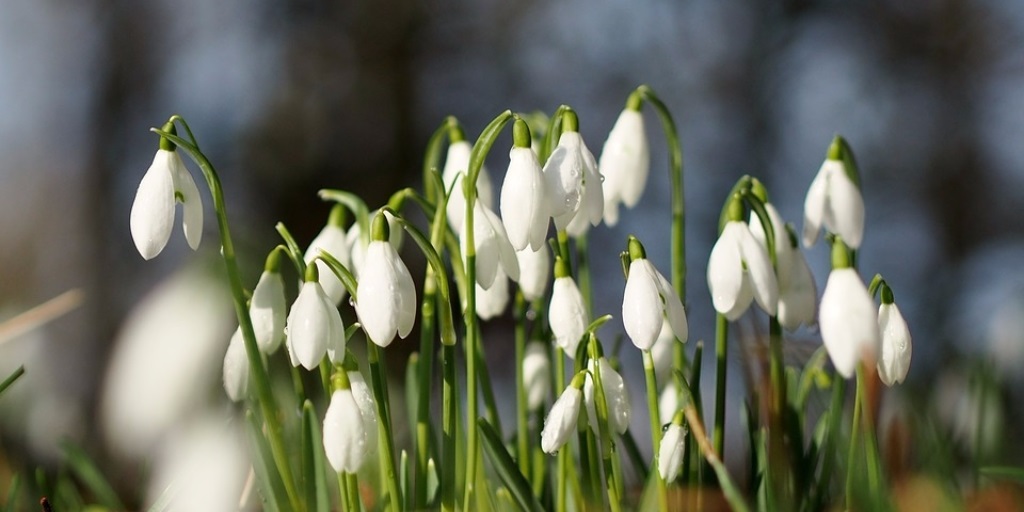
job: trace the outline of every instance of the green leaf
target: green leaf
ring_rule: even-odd
[[[125,509],[113,488],[103,475],[96,465],[81,448],[69,441],[63,441],[61,445],[61,449],[71,470],[92,494],[99,503],[108,508],[118,510]]]
[[[322,443],[322,436],[316,411],[311,401],[306,400],[303,405],[303,411],[302,454],[304,479],[306,487],[306,497],[307,505],[318,512],[328,512],[330,506],[329,501],[324,459],[325,455]]]
[[[264,510],[268,512],[277,512],[288,510],[287,496],[280,476],[273,464],[273,460],[267,441],[263,436],[261,427],[254,413],[250,410],[246,413],[247,427],[247,437],[250,447],[249,451],[252,455],[252,465],[263,499]]]
[[[500,438],[493,428],[484,418],[479,418],[478,423],[478,428],[482,440],[482,444],[487,455],[502,482],[510,491],[520,509],[533,512],[539,512],[543,510],[533,494],[530,485],[519,471],[517,466],[503,444]]]
[[[978,470],[981,475],[996,479],[1007,480],[1012,480],[1018,483],[1024,483],[1024,468],[1005,466],[988,466],[986,467],[982,467]]]
[[[303,257],[303,252],[286,226],[282,223],[278,222],[275,227],[285,243],[286,251],[296,270],[300,278],[305,275],[305,263]]]
[[[10,478],[10,484],[7,490],[7,502],[4,508],[4,512],[14,512],[17,508],[18,497],[20,489],[20,474],[16,473]]]

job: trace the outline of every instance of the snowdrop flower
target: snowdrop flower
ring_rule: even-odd
[[[346,242],[346,234],[342,226],[344,222],[344,205],[337,204],[332,209],[327,223],[310,244],[304,255],[304,260],[307,265],[315,264],[318,268],[321,277],[320,284],[327,295],[335,306],[339,305],[346,295],[347,291],[339,278],[324,261],[318,259],[321,250],[331,255],[346,267],[350,267],[350,259],[349,248]]]
[[[630,235],[628,245],[631,260],[622,303],[622,317],[625,330],[636,347],[642,350],[651,350],[662,329],[663,324],[666,318],[672,331],[680,341],[685,342],[688,336],[688,327],[684,309],[680,299],[673,287],[646,257],[645,251],[638,239]]]
[[[374,401],[368,387],[359,372],[339,372],[334,376],[335,388],[324,419],[323,434],[323,446],[329,462],[336,472],[356,473],[375,451],[377,442],[377,420]]]
[[[683,405],[678,387],[675,385],[665,385],[659,395],[659,416],[660,424],[664,425],[672,420],[676,413],[680,411]]]
[[[742,221],[742,205],[738,197],[734,197],[729,207],[729,218],[711,252],[707,274],[709,288],[711,292],[715,309],[731,321],[738,319],[749,307],[751,301],[755,299],[760,307],[770,315],[774,316],[777,312],[778,288],[775,275],[768,254],[763,246],[756,241],[746,223]]]
[[[589,424],[595,434],[599,432],[598,425],[599,418],[596,411],[595,400],[595,390],[592,376],[598,373],[598,365],[602,387],[604,391],[608,412],[608,424],[615,432],[622,434],[628,429],[631,411],[628,393],[621,376],[611,365],[604,356],[598,358],[598,363],[592,358],[588,363],[588,369],[583,390],[586,407],[588,412]]]
[[[656,380],[659,387],[664,387],[667,383],[671,382],[672,377],[671,372],[674,362],[674,348],[678,339],[676,335],[673,331],[667,318],[663,318],[661,328],[655,341],[650,350],[654,364]]]
[[[520,269],[520,277],[518,283],[525,299],[530,303],[543,297],[547,289],[547,284],[550,278],[551,266],[549,250],[546,246],[542,246],[539,250],[535,251],[528,247],[515,253]]]
[[[510,150],[510,161],[501,190],[501,201],[500,205],[501,217],[513,248],[517,251],[522,251],[528,246],[535,251],[542,249],[545,242],[550,217],[546,196],[544,176],[536,155],[530,147],[530,132],[525,121],[517,118],[514,125],[515,146]]]
[[[250,367],[240,326],[232,336],[223,363],[223,382],[226,393],[231,400],[237,402],[245,398],[248,386]]]
[[[772,223],[775,236],[779,295],[777,316],[781,325],[789,331],[796,330],[801,324],[812,325],[815,320],[817,304],[817,293],[815,281],[804,256],[797,243],[796,237],[776,209],[771,203],[765,202],[765,208]],[[767,238],[760,220],[755,214],[751,213],[749,225],[751,232],[767,251]]]
[[[367,249],[367,258],[357,286],[355,309],[363,329],[374,343],[381,347],[386,347],[391,343],[396,335],[404,339],[409,333],[414,325],[417,307],[415,285],[407,268],[394,248],[389,241],[390,229],[384,214],[378,213],[373,220],[371,241]]]
[[[848,147],[843,139],[837,136],[832,142],[827,157],[810,185],[805,199],[804,214],[803,243],[805,247],[809,247],[815,243],[822,225],[829,231],[842,237],[846,244],[853,249],[859,248],[863,235],[865,213],[863,200],[856,176],[856,168],[849,168],[852,156]]]
[[[549,308],[548,321],[557,344],[570,359],[574,359],[581,338],[589,322],[589,317],[584,304],[582,295],[575,282],[569,274],[569,267],[560,257],[556,257],[555,268],[555,278]]]
[[[267,258],[264,270],[254,288],[249,310],[257,344],[261,352],[270,355],[278,349],[284,338],[284,329],[286,317],[286,308],[283,279],[279,271],[280,250],[275,249]]]
[[[663,435],[660,445],[658,457],[658,469],[662,479],[666,482],[673,482],[679,475],[682,468],[686,436],[686,432],[680,423],[673,422],[668,426]]]
[[[854,374],[858,363],[863,360],[874,362],[877,357],[880,342],[878,317],[872,300],[857,271],[850,266],[847,248],[843,241],[837,237],[833,244],[833,269],[830,274],[821,301],[819,315],[819,325],[823,342],[836,370],[845,378],[851,378]]]
[[[157,256],[167,244],[173,229],[176,201],[183,204],[183,228],[187,242],[193,250],[197,249],[201,240],[203,224],[203,210],[198,188],[176,149],[176,145],[161,137],[160,147],[138,187],[130,214],[130,230],[137,249],[144,259],[148,260]],[[163,127],[164,131],[175,134],[174,124],[169,122]]]
[[[442,174],[442,178],[446,191],[451,190],[446,209],[449,224],[456,233],[462,230],[466,209],[465,197],[463,187],[463,178],[467,175],[469,166],[472,147],[465,139],[461,129],[457,129],[457,133],[451,136],[452,141],[449,146],[445,163]],[[483,203],[486,208],[494,208],[493,188],[489,173],[485,166],[481,166],[477,179],[477,200]]]
[[[603,178],[599,173],[595,159],[583,141],[578,131],[578,118],[574,112],[570,111],[563,116],[563,129],[558,144],[543,167],[550,213],[558,231],[566,230],[571,236],[578,236],[586,232],[590,224],[597,225],[602,219],[604,207]]]
[[[650,162],[649,144],[640,109],[642,105],[640,95],[634,92],[628,99],[626,108],[621,112],[608,137],[602,150],[599,165],[600,172],[606,179],[604,186],[604,220],[607,225],[614,226],[618,222],[620,202],[632,209],[637,203],[644,190],[649,172]]]
[[[570,384],[562,393],[553,405],[545,420],[541,436],[541,446],[544,453],[553,454],[565,444],[576,430],[582,399],[581,387],[583,387],[585,372],[581,372],[573,378]]]
[[[506,310],[509,300],[509,281],[503,270],[499,267],[493,283],[491,287],[487,289],[482,288],[479,284],[475,284],[476,288],[476,293],[475,310],[478,317],[482,320],[488,320],[500,316]]]
[[[301,365],[309,370],[316,368],[329,350],[332,362],[344,358],[345,344],[345,330],[339,313],[335,305],[325,293],[318,280],[318,265],[310,264],[306,269],[305,281],[296,300],[293,305],[286,321],[287,349],[293,366]]]
[[[911,337],[908,326],[898,307],[895,303],[891,289],[883,282],[881,290],[881,304],[878,311],[878,322],[881,339],[881,356],[877,364],[877,369],[881,380],[888,386],[903,382],[909,369],[912,352],[912,346]]]
[[[550,363],[546,347],[544,343],[537,341],[531,341],[526,347],[522,363],[523,369],[523,384],[526,390],[528,409],[532,411],[541,407],[551,390]]]
[[[490,288],[494,281],[500,265],[508,277],[515,281],[519,279],[519,266],[513,249],[501,221],[496,214],[484,205],[482,201],[475,201],[473,229],[476,252],[476,281],[484,289]],[[462,232],[460,238],[463,254],[467,254],[466,237]]]
[[[346,242],[351,254],[351,266],[348,267],[355,277],[359,277],[365,261],[367,251],[370,241],[370,236],[363,237],[362,230],[358,222],[351,226],[346,236]],[[378,209],[369,215],[370,220],[375,218],[377,214],[383,212],[388,221],[389,229],[390,233],[389,240],[395,251],[400,251],[404,240],[403,229],[396,218],[389,212]]]

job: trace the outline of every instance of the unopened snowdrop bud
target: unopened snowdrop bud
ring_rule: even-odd
[[[767,251],[753,236],[748,226],[743,220],[743,209],[740,197],[734,195],[728,208],[728,219],[711,253],[708,265],[707,278],[715,309],[731,321],[738,319],[749,307],[750,303],[755,299],[760,307],[770,315],[775,315],[777,311],[778,293],[778,284]]]
[[[838,236],[833,243],[832,256],[833,268],[828,278],[820,305],[819,318],[819,325],[823,342],[836,370],[845,378],[851,378],[854,374],[858,363],[863,360],[875,362],[880,342],[878,318],[874,304],[867,290],[856,270],[851,267],[848,248]]]
[[[414,324],[417,308],[415,286],[409,271],[395,249],[389,241],[390,232],[389,223],[382,212],[374,217],[371,232],[371,241],[367,249],[367,258],[357,285],[355,309],[361,325],[369,338],[378,346],[385,347],[391,343],[396,335],[404,339],[410,332]]]
[[[599,432],[598,425],[599,418],[596,412],[594,383],[592,375],[598,372],[597,366],[600,366],[599,373],[607,405],[609,426],[619,434],[625,433],[629,426],[631,408],[628,394],[622,377],[611,365],[605,357],[599,357],[596,364],[593,358],[588,363],[588,371],[584,386],[584,398],[588,413],[589,423],[595,434]]]
[[[371,426],[363,410],[365,406],[360,404],[368,399],[372,407],[372,397],[356,397],[357,391],[361,395],[369,392],[357,390],[355,385],[350,380],[350,376],[360,375],[356,372],[348,374],[342,371],[336,373],[333,378],[334,390],[324,419],[323,436],[324,449],[330,464],[336,472],[356,473],[370,456],[377,441],[376,422],[375,415]]]
[[[244,399],[247,391],[249,376],[249,364],[240,327],[232,335],[223,363],[223,382],[226,393],[231,400],[237,402]]]
[[[516,119],[513,129],[514,135],[514,146],[510,152],[510,162],[502,185],[500,209],[502,220],[512,246],[518,252],[528,247],[536,251],[544,247],[550,216],[546,197],[544,176],[536,155],[531,148],[531,140],[529,128],[524,120]]]
[[[660,445],[658,457],[658,467],[660,475],[665,482],[673,482],[679,475],[682,468],[685,449],[686,430],[682,425],[682,414],[677,414],[675,419],[665,430]]]
[[[318,366],[330,347],[337,357],[343,357],[345,344],[344,329],[338,310],[324,292],[318,280],[317,265],[310,264],[306,269],[305,281],[296,300],[291,309],[286,322],[287,347],[293,366],[301,365],[307,369],[312,370]]]
[[[355,277],[359,277],[365,262],[370,239],[370,237],[363,237],[359,223],[357,222],[351,226],[346,236],[346,243],[351,253],[351,266],[348,267]],[[384,211],[384,214],[388,221],[390,233],[389,241],[396,251],[400,251],[404,240],[403,230],[399,222],[391,213]],[[369,215],[370,220],[383,211],[379,209]]]
[[[822,224],[829,231],[843,238],[846,244],[853,249],[859,248],[863,237],[865,211],[856,168],[851,149],[842,137],[836,136],[829,148],[827,157],[810,185],[805,199],[804,214],[803,245],[808,248],[816,242]]]
[[[279,347],[284,338],[284,329],[286,317],[286,308],[283,279],[279,270],[280,251],[276,248],[268,256],[265,264],[265,268],[254,289],[249,309],[257,344],[261,352],[268,355],[274,353]]]
[[[781,325],[789,331],[796,330],[801,324],[812,325],[815,320],[817,304],[817,293],[815,281],[802,252],[798,246],[797,239],[790,226],[786,224],[774,206],[766,201],[764,205],[773,226],[775,241],[779,295],[777,316]],[[767,238],[759,218],[752,213],[749,222],[751,233],[767,250]]]
[[[550,250],[546,245],[535,251],[528,247],[521,251],[517,251],[516,255],[520,269],[520,278],[518,283],[525,299],[530,302],[536,301],[545,295],[551,272]]]
[[[881,304],[878,311],[878,322],[881,338],[881,356],[878,362],[877,367],[880,379],[888,386],[903,382],[909,369],[912,352],[912,342],[908,326],[898,307],[894,302],[892,290],[883,282],[881,289]]]
[[[451,141],[443,170],[442,177],[446,190],[452,190],[447,205],[447,217],[449,224],[456,233],[460,232],[464,221],[466,205],[462,182],[468,173],[472,147],[465,137],[461,128],[456,127],[452,129],[449,137]],[[487,208],[493,208],[493,188],[489,174],[485,166],[481,166],[476,184],[478,196],[477,200],[484,203]]]
[[[544,427],[541,434],[541,446],[544,453],[552,454],[562,447],[576,430],[583,394],[581,390],[584,384],[586,372],[581,372],[573,378],[570,384],[562,393],[553,405],[544,423]]]
[[[304,260],[307,265],[311,265],[315,261],[321,277],[320,282],[323,289],[335,306],[339,305],[346,295],[347,291],[342,283],[325,262],[317,258],[321,250],[331,255],[346,267],[350,267],[350,250],[346,241],[346,234],[343,228],[345,214],[344,205],[338,204],[332,208],[327,223],[310,244],[304,255]]]
[[[480,201],[476,201],[474,209],[474,243],[476,250],[476,281],[484,289],[490,288],[494,281],[500,264],[507,276],[517,282],[519,278],[519,265],[513,248],[510,243],[506,232],[498,216]],[[463,254],[467,253],[465,232],[460,237]]]
[[[475,308],[476,313],[481,320],[488,320],[500,316],[506,310],[509,300],[509,280],[502,269],[499,267],[493,283],[489,289],[483,289],[479,284],[475,284],[476,288],[476,295]]]
[[[607,225],[614,226],[618,220],[620,202],[629,208],[634,207],[643,193],[649,172],[650,162],[650,154],[648,140],[641,112],[642,103],[639,93],[635,92],[629,96],[626,107],[620,114],[603,147],[599,164],[600,173],[606,178],[604,185],[604,220]]]
[[[528,409],[532,411],[541,407],[551,391],[551,382],[550,363],[546,346],[538,341],[533,341],[527,344],[523,360],[523,382],[526,390]]]
[[[680,341],[685,342],[688,336],[688,327],[684,309],[680,299],[673,287],[646,257],[645,251],[639,240],[630,235],[628,245],[631,261],[623,298],[622,311],[623,323],[627,333],[636,347],[642,350],[651,350],[662,329],[663,321],[667,320],[672,331]]]
[[[574,111],[567,111],[563,118],[563,131],[560,136],[558,144],[543,167],[550,213],[558,231],[567,230],[571,236],[578,236],[585,232],[589,225],[596,225],[602,220],[604,207],[603,178],[598,171],[597,163],[578,132],[578,118]],[[578,217],[578,221],[572,223]]]
[[[589,322],[589,318],[581,293],[574,280],[569,274],[568,264],[560,257],[556,257],[555,266],[555,277],[552,294],[549,306],[549,323],[557,345],[564,351],[569,358],[574,358],[581,338]]]
[[[161,137],[159,149],[138,187],[130,214],[130,228],[134,243],[144,259],[148,260],[157,256],[167,244],[173,227],[176,202],[183,204],[183,228],[187,242],[193,250],[197,249],[201,240],[203,225],[203,210],[198,188],[176,149],[176,145]],[[162,128],[165,132],[176,134],[174,122],[169,121]]]

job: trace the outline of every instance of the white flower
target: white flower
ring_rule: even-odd
[[[849,247],[855,249],[860,246],[863,235],[865,211],[861,191],[846,173],[843,162],[839,160],[826,159],[810,186],[806,196],[804,210],[803,245],[808,248],[816,242],[822,223],[828,231],[840,236]]]
[[[446,209],[449,224],[456,233],[461,232],[466,210],[465,197],[462,183],[468,172],[472,147],[468,141],[462,140],[450,144],[442,174],[442,177],[446,191],[451,190]],[[477,192],[477,200],[484,203],[487,208],[493,208],[493,189],[489,173],[485,166],[481,166],[476,184]]]
[[[664,320],[667,320],[673,333],[680,341],[685,342],[688,336],[688,327],[684,309],[680,299],[672,286],[647,258],[634,258],[630,265],[622,303],[622,318],[625,330],[636,347],[642,350],[651,350],[662,329]]]
[[[567,442],[575,431],[578,420],[582,398],[582,392],[574,385],[570,385],[562,393],[553,405],[544,423],[544,427],[541,434],[541,448],[546,453],[553,454]]]
[[[865,359],[872,362],[876,359],[880,342],[877,315],[872,299],[856,271],[851,268],[837,268],[830,273],[821,301],[819,315],[819,325],[823,341],[835,368],[844,378],[852,378],[858,362]]]
[[[770,315],[776,315],[778,296],[778,287],[773,269],[765,249],[752,235],[746,223],[739,221],[728,221],[725,226],[718,240],[712,250],[708,265],[708,283],[712,296],[715,309],[731,321],[737,320],[748,308],[753,298],[760,307]]]
[[[307,369],[311,370],[317,367],[330,348],[332,361],[343,359],[345,345],[344,328],[339,312],[325,293],[319,282],[307,280],[303,285],[297,298],[292,307],[287,319],[286,326],[287,341],[286,345],[293,366],[301,365]]]
[[[507,276],[514,281],[519,281],[519,267],[514,250],[509,241],[505,230],[500,220],[495,213],[488,208],[480,201],[476,201],[474,211],[474,243],[476,250],[476,281],[484,289],[490,288],[495,279],[499,264]],[[460,238],[463,254],[467,254],[466,238],[465,233],[461,233]]]
[[[483,289],[479,284],[475,284],[476,288],[476,294],[475,309],[476,313],[481,320],[488,320],[500,316],[505,310],[509,301],[509,281],[503,270],[499,267],[494,281],[489,289]]]
[[[518,283],[525,299],[530,302],[540,299],[545,294],[550,277],[551,266],[549,250],[546,246],[542,246],[539,250],[535,251],[529,248],[515,252],[520,269],[520,277]]]
[[[670,422],[678,411],[682,408],[681,396],[678,387],[670,384],[664,386],[659,396],[659,420],[662,425]]]
[[[908,326],[898,307],[895,303],[886,304],[884,299],[878,310],[878,322],[881,338],[881,356],[877,364],[877,369],[881,380],[888,386],[903,382],[909,369],[912,352],[912,346],[911,337]]]
[[[604,207],[603,179],[599,173],[593,156],[583,141],[579,133],[575,131],[566,131],[561,134],[558,144],[543,167],[549,207],[557,230],[568,230],[574,237],[586,231],[588,224],[597,225],[602,219]],[[568,228],[571,222],[579,216],[571,231]]]
[[[536,251],[542,249],[545,243],[550,216],[546,197],[544,176],[536,156],[529,147],[513,147],[510,152],[510,162],[502,186],[500,208],[502,220],[512,246],[517,251],[522,251],[528,246]]]
[[[659,387],[663,387],[672,381],[671,370],[674,364],[674,349],[677,343],[677,336],[673,331],[667,318],[663,318],[661,327],[656,340],[650,350],[654,362],[656,381]]]
[[[346,295],[347,291],[339,278],[324,261],[317,259],[321,250],[331,255],[346,267],[350,267],[350,259],[349,248],[346,242],[346,232],[338,225],[328,222],[310,244],[304,255],[304,260],[307,265],[311,264],[315,261],[320,277],[320,283],[324,291],[335,306],[339,305]]]
[[[607,406],[609,427],[617,433],[621,434],[628,430],[631,411],[628,394],[621,375],[615,371],[605,357],[599,358],[601,381],[605,396]],[[583,390],[586,407],[588,412],[589,424],[594,432],[598,433],[598,417],[595,405],[595,391],[592,376],[596,370],[595,362],[592,358],[588,363],[588,371]]]
[[[682,468],[686,436],[685,432],[681,426],[673,423],[666,429],[661,441],[658,457],[658,467],[660,475],[665,482],[673,482],[679,475]]]
[[[346,237],[346,243],[351,253],[351,266],[348,267],[355,277],[359,278],[366,256],[366,251],[369,245],[370,237],[363,237],[360,225],[357,222],[350,227]],[[404,231],[398,220],[394,218],[392,214],[386,211],[384,213],[389,225],[389,241],[396,251],[400,251],[404,240]],[[368,216],[372,220],[381,210],[377,209]]]
[[[644,190],[649,172],[650,156],[649,146],[641,112],[627,107],[621,113],[613,127],[603,147],[599,164],[600,173],[606,178],[604,185],[604,220],[607,225],[613,226],[617,223],[619,214],[618,207],[620,202],[631,208],[636,205]]]
[[[275,352],[279,347],[284,338],[284,329],[286,317],[286,308],[283,279],[280,272],[264,271],[261,275],[253,292],[249,310],[257,344],[261,352],[269,355]]]
[[[549,309],[549,323],[556,342],[564,351],[569,358],[574,358],[581,338],[589,322],[589,318],[584,304],[582,295],[575,282],[570,276],[555,278]]]
[[[130,230],[137,249],[146,261],[159,254],[168,242],[173,226],[176,202],[183,203],[183,228],[188,245],[194,250],[198,247],[201,239],[203,225],[203,210],[198,188],[177,151],[159,149],[138,187],[131,211],[130,220]]]
[[[355,306],[356,312],[363,329],[371,340],[379,346],[386,347],[392,342],[396,334],[403,339],[408,335],[414,325],[417,308],[415,286],[409,271],[389,241],[371,241],[367,249],[364,267],[357,285],[357,300]]]
[[[789,331],[796,330],[801,324],[812,325],[815,319],[817,304],[817,293],[815,281],[803,254],[796,245],[795,239],[791,240],[790,233],[780,214],[771,203],[765,203],[766,210],[772,222],[775,238],[775,245],[778,270],[777,274],[779,293],[777,314],[780,324]],[[767,238],[759,218],[752,213],[750,219],[750,231],[767,251]]]
[[[329,462],[336,472],[356,473],[375,451],[377,440],[377,420],[374,409],[374,402],[365,383],[358,372],[349,372],[349,376],[351,388],[334,390],[324,419],[323,436],[323,446]],[[357,385],[357,378],[361,384]]]
[[[527,344],[522,364],[523,368],[523,384],[526,391],[528,408],[531,412],[541,407],[551,391],[550,361],[548,357],[547,348],[544,344],[538,341],[533,341]]]
[[[230,341],[223,363],[223,382],[226,393],[231,400],[237,402],[245,398],[248,386],[250,367],[240,326],[235,331]]]

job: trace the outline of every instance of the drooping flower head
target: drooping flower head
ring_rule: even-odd
[[[553,454],[567,442],[575,432],[579,417],[583,394],[581,390],[584,385],[586,372],[580,372],[572,380],[570,384],[562,393],[553,405],[545,420],[541,436],[541,446],[544,453]]]
[[[442,179],[446,190],[452,190],[446,207],[448,223],[457,234],[462,230],[466,209],[465,197],[463,189],[463,179],[467,176],[470,161],[472,146],[466,139],[461,127],[452,127],[449,133],[450,143],[442,174]],[[490,209],[494,208],[493,186],[488,172],[485,166],[481,166],[476,184],[477,194],[477,199]]]
[[[728,207],[728,218],[711,253],[707,271],[708,285],[711,292],[714,306],[717,311],[731,321],[737,320],[748,308],[751,302],[756,299],[759,306],[770,315],[776,315],[778,298],[778,285],[767,251],[753,236],[748,226],[743,220],[743,209],[740,197],[734,195]]]
[[[878,322],[881,340],[881,356],[878,361],[877,368],[881,381],[889,386],[903,382],[908,372],[912,353],[912,341],[908,326],[899,308],[895,303],[892,291],[884,281],[881,286],[881,302],[878,312]]]
[[[586,232],[589,226],[599,224],[603,216],[604,205],[603,180],[598,170],[597,163],[578,132],[578,116],[571,110],[563,114],[562,129],[558,144],[543,167],[550,213],[554,221],[556,229],[560,231],[565,230],[572,236],[578,236]]]
[[[548,356],[548,350],[544,343],[537,341],[533,341],[527,344],[522,362],[523,370],[523,384],[526,391],[528,409],[532,411],[541,407],[551,391],[551,381],[550,362]]]
[[[581,339],[590,320],[580,291],[570,274],[568,264],[560,257],[556,256],[555,267],[555,278],[549,308],[548,320],[557,345],[564,351],[569,358],[574,358]]]
[[[361,374],[357,371],[350,372],[338,371],[332,379],[334,390],[324,419],[323,434],[323,446],[329,462],[336,472],[356,473],[376,451],[378,426],[374,400]]]
[[[348,268],[350,264],[350,251],[346,239],[346,234],[343,227],[345,216],[344,205],[338,204],[332,207],[327,223],[309,245],[304,255],[304,260],[307,265],[315,264],[318,268],[321,278],[320,282],[325,292],[335,306],[339,305],[344,298],[347,292],[340,279],[332,272],[324,261],[318,258],[321,250],[332,256]]]
[[[363,329],[374,343],[382,347],[388,346],[396,335],[404,339],[409,333],[414,325],[417,308],[415,286],[407,267],[389,241],[390,235],[389,223],[383,213],[378,213],[373,219],[371,241],[367,249],[362,271],[357,284],[357,299],[355,305],[356,312]]]
[[[203,225],[203,210],[198,188],[176,149],[176,145],[161,137],[160,147],[138,187],[130,214],[130,228],[134,243],[144,259],[148,260],[157,256],[167,244],[173,227],[176,202],[183,204],[182,224],[187,242],[193,250],[197,249],[201,240]],[[174,123],[170,121],[162,127],[165,132],[176,134]]]
[[[528,246],[535,251],[542,249],[545,243],[550,216],[546,195],[545,182],[537,156],[531,148],[531,140],[529,128],[524,120],[516,119],[514,126],[514,146],[510,152],[510,163],[503,182],[500,207],[502,220],[512,246],[517,251],[522,251]]]
[[[623,298],[622,311],[623,323],[627,333],[636,347],[642,350],[651,350],[661,331],[664,321],[667,320],[672,331],[681,342],[686,342],[688,335],[688,327],[684,309],[681,300],[673,287],[646,257],[645,251],[639,240],[630,235],[628,245],[631,260]]]
[[[519,264],[504,227],[498,216],[478,199],[474,206],[473,231],[473,240],[476,252],[476,282],[483,288],[488,290],[495,280],[499,264],[508,277],[515,281],[519,279]],[[465,232],[460,232],[460,238],[463,254],[467,254],[467,238]]]
[[[682,424],[682,414],[676,414],[674,419],[664,431],[658,455],[658,470],[664,482],[673,482],[681,472],[685,450],[686,430]]]
[[[257,344],[261,352],[269,355],[275,352],[280,346],[284,338],[284,330],[286,318],[286,308],[283,279],[279,270],[280,251],[276,249],[268,255],[264,269],[254,289],[249,309]]]
[[[827,157],[810,186],[805,199],[804,216],[803,241],[805,247],[809,247],[816,242],[822,224],[829,231],[841,237],[849,247],[856,249],[860,247],[863,235],[865,212],[863,200],[860,189],[858,172],[852,151],[842,137],[836,136],[829,149]]]
[[[343,357],[346,343],[344,328],[340,315],[336,307],[320,285],[318,266],[311,264],[306,267],[305,280],[287,318],[286,325],[287,347],[293,367],[301,365],[309,370],[316,368],[327,353],[333,361]]]
[[[866,287],[855,269],[851,266],[848,248],[839,237],[835,238],[832,251],[833,268],[826,284],[819,310],[819,326],[823,342],[836,370],[845,378],[851,378],[854,374],[858,363],[864,360],[874,362],[877,358],[880,343],[878,319],[876,309]]]
[[[360,225],[357,221],[350,227],[346,236],[346,243],[351,254],[351,264],[349,268],[353,275],[358,278],[361,274],[362,269],[367,258],[367,251],[371,238],[368,234],[364,236]],[[389,242],[396,251],[400,251],[404,240],[403,230],[398,221],[391,212],[383,209],[379,209],[369,214],[368,219],[374,219],[378,213],[383,213],[388,222],[390,233]]]
[[[635,92],[629,96],[626,107],[620,114],[603,147],[599,164],[600,173],[606,180],[603,187],[604,197],[604,220],[607,225],[613,226],[617,223],[619,214],[619,202],[632,209],[637,203],[645,188],[650,166],[650,150],[641,112],[642,102],[639,94]]]
[[[248,388],[249,374],[249,364],[240,327],[235,331],[230,340],[223,364],[223,382],[226,393],[231,400],[237,402],[244,399]]]

